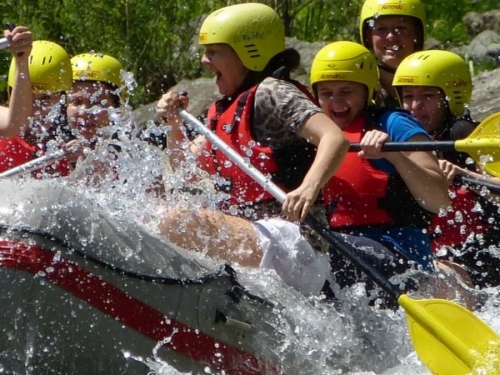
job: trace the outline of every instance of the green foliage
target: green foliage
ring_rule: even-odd
[[[127,70],[134,72],[138,85],[132,104],[137,105],[155,100],[163,92],[182,79],[189,79],[206,74],[200,63],[200,51],[196,45],[196,39],[202,15],[223,6],[249,1],[234,0],[97,0],[84,2],[75,0],[1,0],[0,13],[4,22],[8,21],[29,26],[33,31],[36,39],[48,39],[59,43],[72,55],[93,50],[109,54],[123,62]],[[308,41],[348,39],[358,41],[358,18],[363,0],[261,0],[279,12],[285,23],[287,35]],[[495,0],[456,0],[452,3],[442,0],[426,0],[428,33],[446,46],[467,43],[470,39],[461,18],[469,11],[485,11],[498,7]],[[9,51],[0,51],[0,100],[5,97],[5,79],[11,57]]]
[[[458,45],[466,43],[470,41],[470,37],[467,32],[466,28],[462,21],[463,16],[468,12],[482,12],[499,8],[498,2],[489,0],[456,0],[452,2],[442,1],[425,1],[429,34],[446,45]]]

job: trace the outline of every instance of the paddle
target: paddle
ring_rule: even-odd
[[[5,49],[9,47],[9,42],[7,38],[1,38],[0,41],[0,50]],[[11,31],[13,31],[16,26],[15,24],[8,22],[6,24],[7,28]],[[24,52],[20,52],[16,55],[21,56],[25,55],[24,54]]]
[[[388,142],[383,145],[382,151],[457,151],[466,153],[479,164],[483,166],[487,173],[496,176],[500,176],[500,113],[496,113],[483,120],[469,136],[463,140],[451,141],[408,142]],[[359,143],[353,143],[350,147],[349,151],[360,151],[360,147]]]
[[[0,50],[5,49],[9,46],[9,42],[8,42],[7,38],[1,38],[0,41]]]
[[[491,193],[496,194],[500,194],[500,186],[490,182],[461,175],[457,175],[454,180],[454,182],[458,183],[459,185],[463,183],[471,185],[477,188],[486,187],[490,192]]]
[[[475,352],[482,356],[489,354],[489,345],[491,341],[500,343],[500,337],[487,325],[472,313],[458,304],[445,300],[434,299],[414,300],[403,293],[395,286],[390,283],[380,272],[363,260],[356,257],[352,245],[344,241],[342,236],[325,227],[309,214],[305,222],[376,283],[402,306],[406,311],[410,335],[416,351],[424,364],[432,371],[437,374],[467,374],[473,369],[477,356],[472,353]],[[259,171],[243,159],[241,155],[223,141],[193,116],[183,109],[180,114],[184,121],[192,126],[209,141],[224,153],[247,174],[260,184],[280,202],[284,201],[286,194]]]
[[[6,178],[25,173],[44,167],[58,160],[62,159],[66,155],[66,150],[59,150],[35,159],[1,173],[0,174],[0,178]]]

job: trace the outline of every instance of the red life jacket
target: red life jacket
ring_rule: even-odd
[[[221,113],[217,113],[217,103],[212,104],[207,114],[209,122],[208,126],[227,144],[233,148],[256,168],[271,179],[284,190],[288,190],[285,186],[298,185],[287,181],[277,181],[275,177],[279,170],[274,151],[268,146],[263,146],[254,140],[252,133],[252,115],[254,107],[255,95],[258,85],[242,93]],[[222,188],[220,184],[217,188],[229,194],[229,199],[224,203],[229,205],[244,206],[274,199],[270,193],[266,192],[263,188],[236,165],[221,151],[213,148],[208,141],[205,148],[198,157],[199,166],[211,174],[218,174],[228,182]],[[315,102],[312,96],[303,85],[293,82],[296,86]],[[299,179],[298,184],[303,180],[298,170],[293,178]]]
[[[406,185],[398,173],[388,173],[375,167],[368,159],[358,157],[357,153],[349,152],[346,156],[338,170],[323,189],[322,197],[328,211],[330,226],[338,229],[352,227],[386,225],[396,224],[403,226],[427,227],[430,213],[421,207],[409,191]],[[360,142],[366,130],[377,128],[377,123],[383,111],[376,110],[367,112],[357,117],[343,132],[351,143]]]
[[[35,155],[37,148],[29,144],[22,138],[18,136],[10,138],[0,139],[0,172],[3,172],[23,164],[33,159]]]
[[[21,165],[33,160],[36,155],[38,148],[28,143],[20,136],[17,136],[0,140],[0,172],[3,172]],[[59,176],[67,176],[70,171],[68,163],[65,159],[64,160],[56,161],[50,166],[42,170],[51,174],[56,174]],[[40,175],[41,170],[33,171],[33,175],[36,177]]]
[[[454,196],[451,200],[452,206],[452,210],[444,216],[437,215],[433,217],[429,230],[432,240],[432,251],[437,252],[442,246],[454,247],[462,245],[471,234],[481,234],[486,233],[491,226],[478,212],[472,212],[477,203],[481,204],[485,210],[492,209],[492,204],[482,199],[476,194],[470,190],[455,187],[451,187]],[[439,133],[435,135],[435,140],[440,141],[445,141],[463,139],[469,135],[478,124],[470,119],[470,114],[467,109],[462,118],[449,118]],[[453,151],[448,152],[438,151],[438,158],[447,160],[463,168],[474,170],[476,165],[465,162],[470,156],[465,153]],[[493,207],[494,215],[497,209]]]
[[[337,228],[352,226],[359,226],[385,224],[392,223],[392,218],[387,212],[378,207],[379,198],[386,197],[388,186],[388,176],[385,172],[375,169],[368,160],[358,157],[357,153],[349,152],[336,172],[323,189],[322,197],[326,206],[332,209],[329,215],[330,227]],[[360,142],[365,130],[366,116],[360,115],[353,123],[343,130],[344,134],[351,143]]]
[[[437,215],[433,216],[429,230],[429,233],[432,237],[432,248],[433,252],[437,252],[443,246],[455,247],[464,243],[470,234],[482,234],[487,231],[490,225],[480,219],[478,213],[472,211],[478,201],[478,197],[470,190],[452,187],[455,196],[451,199],[452,205],[452,211],[448,212],[445,216],[441,216]]]

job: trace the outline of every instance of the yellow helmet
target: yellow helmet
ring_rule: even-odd
[[[426,18],[424,5],[422,4],[420,0],[366,0],[362,8],[360,18],[360,33],[361,43],[365,46],[367,46],[367,36],[366,30],[368,26],[367,21],[380,16],[391,16],[395,15],[404,16],[409,16],[415,18],[418,22],[418,27],[421,29],[417,31],[417,44],[414,50],[419,51],[423,50],[423,46],[426,35]]]
[[[199,35],[199,45],[216,44],[228,44],[233,48],[245,67],[254,71],[263,71],[272,57],[285,50],[285,41],[284,26],[279,16],[273,9],[266,5],[258,3],[243,3],[222,8],[210,14],[202,24]]]
[[[63,91],[67,92],[71,89],[72,83],[72,75],[70,59],[67,53],[62,47],[55,43],[48,41],[34,41],[29,59],[29,69],[30,77],[33,93],[54,93]],[[13,59],[10,64],[8,83],[10,87],[14,87],[16,63]]]
[[[365,85],[368,90],[368,103],[371,103],[377,90],[379,83],[379,72],[375,58],[366,47],[354,42],[346,41],[342,41],[332,43],[322,48],[316,55],[312,63],[310,80],[314,90],[316,93],[315,84],[324,81],[345,81],[356,82]]]
[[[402,106],[402,98],[399,91],[401,86],[427,86],[438,87],[444,91],[451,113],[457,117],[463,114],[466,104],[470,102],[472,94],[472,81],[470,72],[467,64],[461,57],[454,53],[446,51],[436,50],[429,50],[415,53],[405,58],[399,66],[394,76],[393,85],[396,89],[399,102]]]
[[[120,73],[123,69],[123,65],[116,59],[108,55],[97,53],[87,53],[74,56],[71,60],[73,75],[73,80],[79,81],[99,81],[109,83],[119,88],[122,84]]]

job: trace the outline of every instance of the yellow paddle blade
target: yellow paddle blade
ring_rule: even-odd
[[[410,335],[416,351],[420,359],[435,375],[460,375],[470,374],[474,370],[478,371],[471,374],[500,374],[500,336],[474,314],[458,304],[446,300],[436,299],[414,300],[403,294],[399,297],[398,302],[406,311]],[[488,372],[481,372],[481,369],[488,369]]]
[[[500,113],[496,113],[483,120],[469,137],[463,140],[459,140],[455,142],[455,150],[465,152],[468,154],[490,174],[494,176],[500,177]]]

